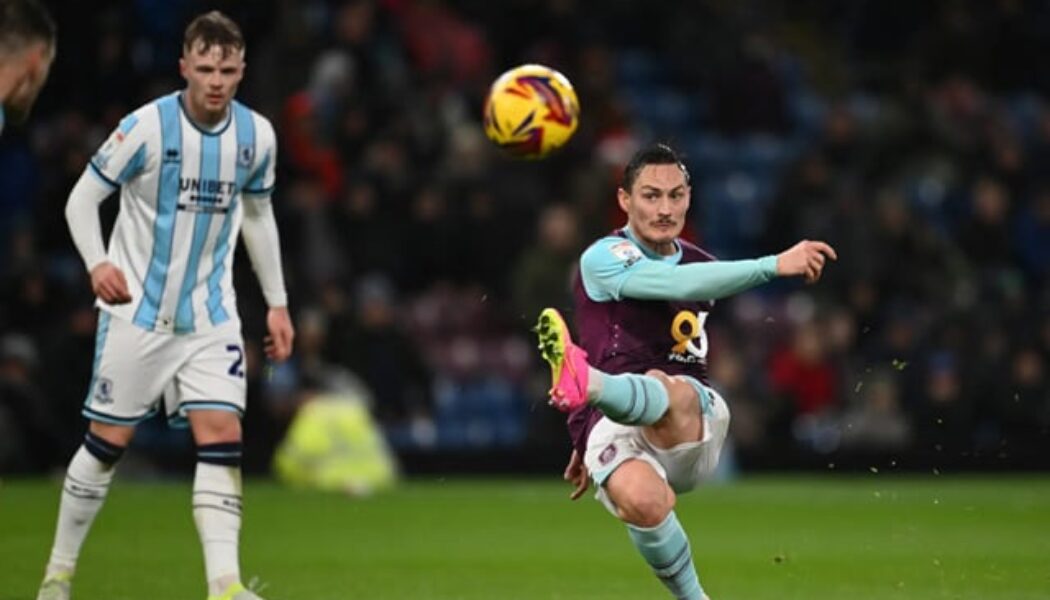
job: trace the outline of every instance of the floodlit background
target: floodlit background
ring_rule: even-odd
[[[248,356],[247,471],[267,478],[290,425],[318,396],[365,404],[409,485],[388,495],[406,511],[434,511],[418,527],[444,522],[458,507],[509,496],[502,518],[515,522],[514,502],[530,505],[525,530],[555,514],[612,538],[609,556],[565,573],[541,561],[556,530],[504,558],[530,573],[530,588],[498,591],[518,574],[472,550],[435,563],[448,546],[417,546],[411,562],[425,582],[413,588],[377,564],[404,560],[393,546],[388,554],[298,559],[318,573],[293,585],[298,569],[273,578],[275,597],[347,597],[332,586],[371,598],[628,598],[661,593],[598,505],[569,506],[558,489],[487,479],[531,474],[557,481],[569,449],[562,416],[544,404],[548,380],[528,329],[544,305],[572,310],[567,286],[581,250],[623,221],[613,199],[623,165],[634,149],[651,140],[665,140],[683,152],[694,179],[689,237],[725,260],[781,252],[799,239],[824,239],[840,253],[818,286],[781,281],[719,303],[709,321],[711,378],[729,402],[734,417],[721,477],[746,481],[682,499],[702,579],[714,597],[1038,598],[1050,593],[1050,506],[1045,474],[1021,480],[1001,474],[1050,468],[1050,33],[1050,10],[1044,2],[717,1],[667,2],[536,0],[219,1],[48,2],[59,25],[57,63],[26,129],[5,128],[0,150],[0,475],[39,476],[61,473],[86,427],[79,413],[90,377],[96,321],[87,277],[64,224],[63,203],[89,158],[124,114],[181,85],[176,69],[184,26],[199,11],[221,8],[243,27],[247,40],[247,74],[238,97],[276,124],[280,157],[275,197],[291,306],[298,331],[293,361],[270,367],[260,358],[265,307],[243,250],[235,272]],[[560,69],[574,83],[582,106],[581,128],[565,150],[539,163],[504,158],[483,136],[479,114],[488,83],[503,70],[527,61]],[[183,481],[194,457],[189,437],[158,420],[142,426],[115,490],[125,485],[183,519],[175,534],[193,542]],[[42,570],[59,489],[53,483],[22,478],[0,490],[0,556],[21,560],[9,587],[27,594]],[[297,499],[337,512],[343,498],[283,496],[280,488],[259,482],[260,503],[273,502],[267,524],[256,521],[248,491],[246,563],[281,574],[278,549],[299,547],[278,522],[298,523]],[[493,581],[427,585],[429,574],[480,561],[496,570]],[[350,536],[379,496],[304,526],[327,530],[341,522]],[[770,522],[734,545],[734,520],[749,519],[748,506]],[[824,489],[844,512],[808,530]],[[985,507],[998,516],[983,537],[957,537],[979,523]],[[123,540],[117,515],[100,517],[96,534]],[[812,485],[779,479],[753,481],[758,471],[819,477]],[[705,530],[706,501],[722,507],[723,530]],[[174,479],[183,487],[134,489],[135,477]],[[380,511],[362,541],[395,534]],[[477,488],[442,486],[443,476],[482,475]],[[198,559],[189,545],[183,567],[196,578]],[[969,544],[988,544],[963,560],[950,554]],[[97,594],[120,597],[116,590],[97,573]],[[9,518],[32,505],[35,517],[19,525]],[[996,478],[961,481],[947,477],[975,471]],[[111,199],[102,210],[110,224],[118,203]],[[492,540],[516,535],[491,524]]]

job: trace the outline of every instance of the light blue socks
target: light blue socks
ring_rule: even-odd
[[[673,510],[660,525],[652,528],[644,528],[628,524],[628,532],[633,542],[656,575],[678,600],[703,600],[705,596],[692,559],[691,550],[687,537]]]
[[[629,374],[611,375],[592,370],[591,378],[600,377],[601,381],[596,394],[592,397],[591,403],[610,419],[616,422],[627,425],[650,425],[656,422],[666,413],[669,403],[668,391],[659,380],[645,375]]]

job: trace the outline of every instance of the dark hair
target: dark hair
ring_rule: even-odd
[[[188,54],[194,50],[194,44],[200,41],[203,45],[202,51],[207,52],[212,46],[218,46],[223,49],[224,57],[231,49],[239,51],[245,49],[245,42],[241,30],[235,22],[220,11],[214,10],[198,16],[187,26],[184,36],[183,51]]]
[[[668,145],[663,143],[654,143],[642,148],[635,153],[626,165],[621,186],[626,191],[630,192],[642,168],[652,164],[675,164],[682,172],[687,186],[690,182],[690,174],[676,151]]]
[[[20,48],[33,41],[42,41],[48,44],[53,44],[56,36],[56,25],[46,8],[36,0],[0,0],[0,49],[12,50]]]

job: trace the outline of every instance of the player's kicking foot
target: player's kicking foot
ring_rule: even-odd
[[[240,583],[233,583],[220,595],[209,596],[207,600],[263,600],[262,598],[250,590],[246,588]]]
[[[41,585],[37,596],[37,600],[70,600],[70,594],[72,573],[58,573],[46,577]]]
[[[564,412],[570,412],[586,404],[589,373],[589,366],[586,352],[574,344],[565,321],[556,309],[546,308],[541,313],[535,328],[539,341],[539,347],[542,357],[551,365],[552,385],[550,392],[550,404]]]

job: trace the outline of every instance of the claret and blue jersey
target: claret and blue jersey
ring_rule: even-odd
[[[772,279],[776,274],[776,256],[749,260],[719,261],[702,249],[681,239],[675,240],[677,251],[668,257],[656,254],[637,238],[628,226],[594,242],[581,256],[579,273],[574,283],[574,319],[578,345],[587,352],[589,363],[598,370],[612,375],[626,373],[643,374],[653,368],[671,375],[686,375],[706,385],[708,343],[704,324],[716,301]],[[588,406],[570,415],[568,423],[574,446],[583,452],[589,432],[602,415],[592,406]]]
[[[211,130],[201,129],[186,113],[179,91],[160,98],[127,115],[91,160],[87,169],[108,186],[120,189],[120,209],[108,248],[108,258],[125,273],[133,301],[126,305],[109,305],[99,299],[99,307],[146,330],[185,333],[203,330],[237,318],[232,276],[232,259],[243,216],[241,201],[252,201],[252,197],[268,197],[273,189],[277,142],[270,122],[239,102],[232,102],[227,119]]]
[[[715,304],[711,300],[677,299],[673,287],[681,284],[665,270],[674,266],[715,260],[713,256],[693,245],[681,240],[676,241],[677,251],[671,256],[658,256],[636,239],[628,227],[595,242],[580,258],[580,273],[576,287],[576,322],[581,347],[587,350],[594,366],[609,373],[642,372],[656,367],[671,374],[689,374],[703,381],[706,377],[706,338],[702,323]],[[644,278],[648,275],[658,277],[640,289],[631,279]]]

